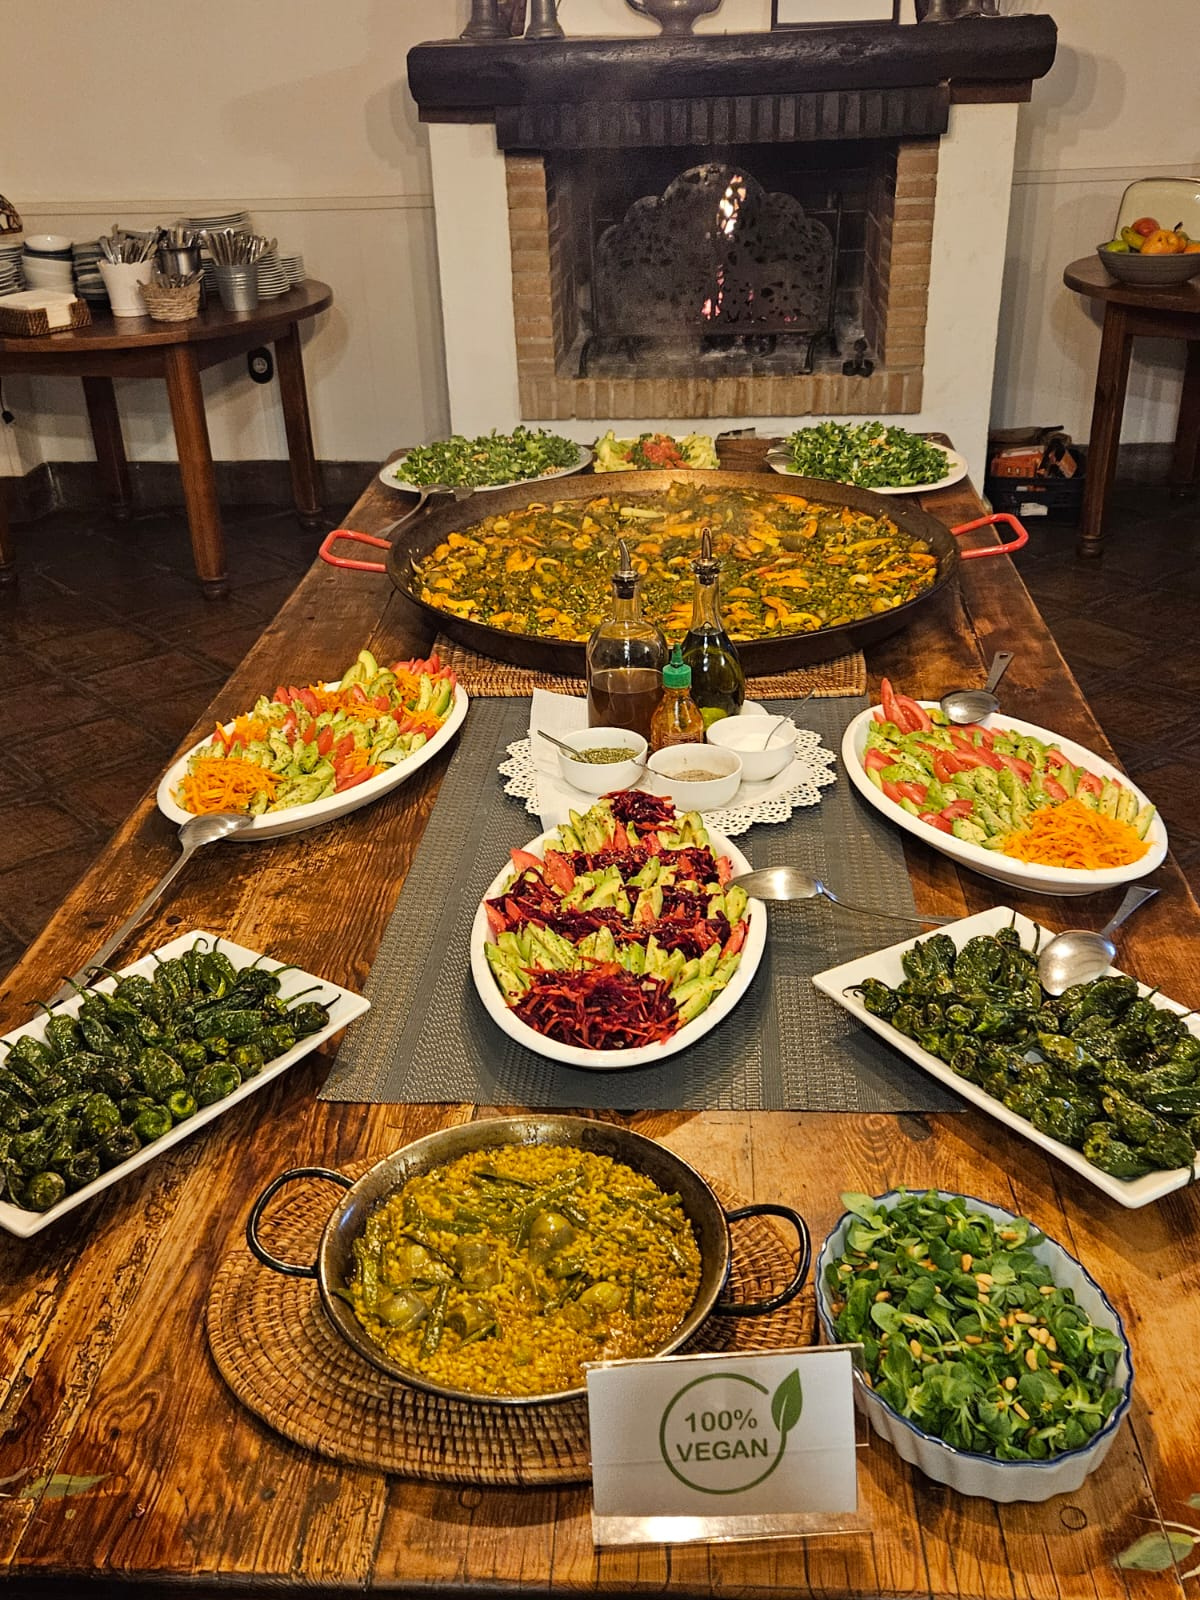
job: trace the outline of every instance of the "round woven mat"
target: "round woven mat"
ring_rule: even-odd
[[[228,1254],[217,1271],[208,1303],[207,1326],[210,1348],[223,1379],[245,1407],[290,1441],[340,1462],[433,1481],[504,1485],[574,1484],[590,1481],[590,1466],[586,1400],[522,1407],[452,1401],[394,1382],[365,1362],[338,1335],[323,1312],[314,1281],[286,1277],[264,1268],[242,1247]],[[774,1314],[753,1318],[709,1318],[685,1348],[686,1352],[758,1350],[808,1344],[814,1337],[813,1298],[807,1291]],[[768,1221],[751,1218],[733,1225],[734,1263],[729,1292],[738,1300],[762,1299],[783,1286],[795,1268],[791,1249]],[[329,1190],[315,1183],[272,1210],[271,1246],[284,1260],[311,1261],[330,1208]],[[721,1194],[729,1209],[745,1202]]]

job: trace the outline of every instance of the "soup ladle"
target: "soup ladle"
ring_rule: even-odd
[[[179,827],[178,838],[182,853],[172,866],[154,886],[133,912],[75,974],[52,997],[50,1004],[55,1005],[72,997],[94,969],[100,967],[123,942],[184,867],[197,850],[249,827],[254,819],[249,814],[241,812],[216,812],[191,817]]]
[[[940,698],[939,705],[949,721],[957,725],[965,725],[978,722],[998,709],[999,701],[994,691],[1014,658],[1011,652],[997,652],[993,658],[984,688],[961,688],[949,691]]]
[[[753,898],[778,901],[804,900],[821,897],[844,909],[913,924],[944,925],[956,921],[958,917],[895,912],[872,906],[864,906],[846,901],[832,891],[818,878],[795,866],[785,865],[751,871],[732,878],[726,888],[737,886]]]
[[[1066,930],[1050,940],[1038,955],[1038,975],[1043,988],[1052,996],[1058,997],[1075,985],[1086,983],[1103,975],[1116,957],[1115,945],[1109,936],[1137,909],[1158,893],[1156,888],[1133,886],[1127,891],[1115,913],[1099,932],[1084,930]]]

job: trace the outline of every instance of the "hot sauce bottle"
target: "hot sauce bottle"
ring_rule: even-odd
[[[710,529],[703,529],[700,556],[691,563],[695,580],[692,620],[682,646],[683,659],[692,670],[692,697],[701,712],[706,727],[723,716],[738,715],[746,694],[745,676],[737,651],[722,621],[719,597],[719,563],[713,556]]]
[[[682,658],[680,647],[677,643],[668,663],[661,672],[662,694],[652,718],[650,729],[650,747],[653,752],[672,745],[688,743],[703,743],[705,739],[705,723],[690,693],[692,673]]]
[[[595,628],[586,646],[586,667],[589,726],[623,727],[649,739],[651,718],[662,694],[661,675],[668,653],[666,640],[656,624],[642,615],[640,601],[640,577],[631,560],[626,542],[619,540],[619,567],[613,576],[610,615]]]

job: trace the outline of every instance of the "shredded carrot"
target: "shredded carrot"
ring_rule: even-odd
[[[234,757],[219,758],[198,758],[180,786],[179,797],[185,809],[195,814],[247,810],[257,794],[264,793],[272,799],[279,781],[276,774],[257,764]]]
[[[1009,834],[1003,842],[1003,852],[1023,861],[1067,868],[1091,870],[1130,865],[1146,853],[1147,844],[1130,824],[1094,811],[1072,796],[1057,806],[1034,812],[1025,828]]]

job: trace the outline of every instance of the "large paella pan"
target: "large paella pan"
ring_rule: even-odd
[[[918,592],[896,591],[885,609],[834,624],[814,626],[812,617],[790,632],[786,615],[774,618],[770,635],[737,640],[743,663],[751,673],[772,673],[838,656],[907,627],[919,609],[953,580],[960,559],[1011,550],[1026,542],[1022,528],[1013,542],[960,553],[954,535],[982,525],[974,522],[952,532],[926,511],[850,487],[819,480],[795,479],[782,488],[777,477],[767,473],[666,471],[629,474],[594,474],[558,481],[539,496],[537,484],[526,484],[422,508],[385,530],[392,540],[342,529],[328,536],[321,554],[331,564],[388,573],[398,590],[428,613],[441,631],[458,642],[485,655],[538,670],[580,676],[584,671],[584,641],[489,623],[433,603],[425,576],[435,555],[483,526],[520,520],[532,504],[570,520],[598,501],[618,506],[632,528],[669,494],[706,498],[719,521],[722,495],[784,505],[802,497],[823,517],[830,512],[863,519],[878,519],[878,530],[917,554],[926,567]],[[335,540],[350,538],[387,549],[387,563],[356,561],[330,553]],[[690,600],[690,578],[683,566],[675,594]],[[592,562],[595,573],[606,575],[612,565],[605,556]],[[666,615],[662,606],[647,605],[661,623]],[[683,632],[677,618],[667,620],[668,632]]]

